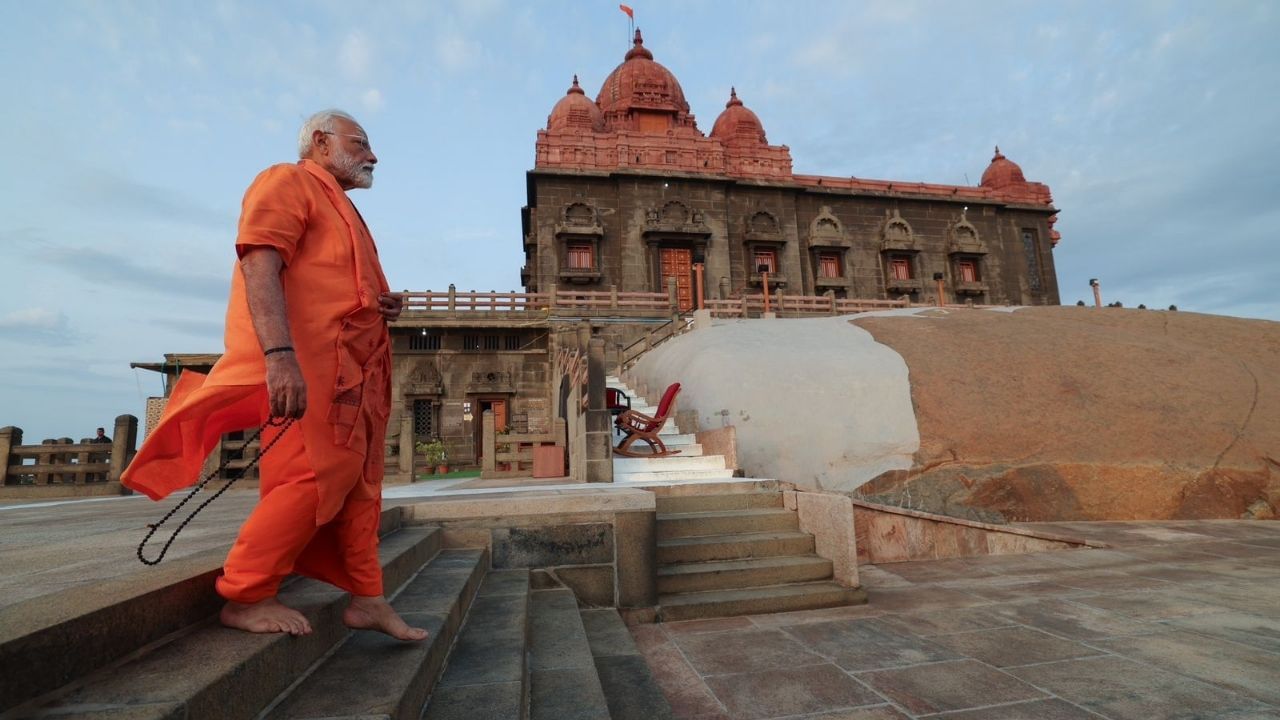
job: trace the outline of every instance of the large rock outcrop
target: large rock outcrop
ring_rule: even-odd
[[[853,321],[905,357],[922,441],[911,470],[887,473],[860,488],[861,493],[886,501],[974,517],[1011,520],[1219,518],[1274,517],[1280,498],[1280,323],[1177,312],[1042,306],[1006,313],[976,310],[927,312],[911,318],[861,317]]]
[[[953,310],[877,313],[827,320],[735,321],[678,338],[652,352],[635,371],[649,387],[680,379],[702,423],[730,422],[738,426],[742,465],[750,474],[860,494],[876,501],[979,520],[1006,521],[1275,517],[1280,506],[1280,323],[1177,312],[1039,306],[1008,311]],[[913,449],[897,401],[908,393],[919,444]],[[909,387],[892,371],[891,354],[904,360]]]

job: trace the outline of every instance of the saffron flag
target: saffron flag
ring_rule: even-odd
[[[620,10],[626,14],[630,18],[634,21],[634,14],[633,10],[630,6],[623,4],[619,5]]]

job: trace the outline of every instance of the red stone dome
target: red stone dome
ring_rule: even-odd
[[[603,117],[598,106],[587,97],[579,84],[578,78],[575,74],[572,84],[567,93],[554,107],[548,118],[547,127],[548,131],[603,131],[604,127]]]
[[[746,107],[736,95],[736,89],[731,88],[731,95],[724,110],[714,123],[710,136],[727,143],[745,143],[767,145],[767,140],[763,127],[757,115]]]
[[[1022,170],[1018,165],[1001,154],[997,145],[990,165],[984,172],[980,182],[981,186],[996,189],[1000,189],[1015,185],[1025,185],[1026,181]]]
[[[601,111],[607,115],[627,112],[633,108],[654,111],[688,114],[689,107],[679,83],[668,69],[653,60],[653,55],[643,44],[641,33],[637,28],[634,38],[634,47],[625,54],[624,62],[615,68],[604,82],[596,101]]]

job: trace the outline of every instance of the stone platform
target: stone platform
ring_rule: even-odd
[[[933,717],[972,720],[1120,720],[1280,718],[1280,523],[1260,521],[1176,521],[1162,522],[1038,523],[1038,530],[1081,536],[1112,546],[1108,548],[861,566],[860,576],[870,598],[867,605],[800,612],[636,626],[630,629],[677,717],[687,720],[739,719],[880,720]]]

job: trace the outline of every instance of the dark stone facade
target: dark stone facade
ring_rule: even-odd
[[[1049,219],[1057,211],[1050,206],[855,192],[732,178],[664,175],[627,171],[604,173],[540,168],[528,173],[529,205],[526,211],[526,289],[535,291],[569,283],[591,289],[662,292],[660,249],[685,248],[696,258],[705,255],[705,298],[717,298],[725,285],[729,295],[760,292],[761,279],[753,266],[755,249],[776,251],[777,269],[769,283],[787,294],[820,295],[830,290],[840,297],[884,300],[910,294],[915,302],[932,301],[936,294],[935,273],[943,273],[945,299],[948,303],[1059,305]],[[585,273],[569,268],[568,245],[589,243],[596,253],[595,271]],[[839,263],[836,277],[819,277],[820,253],[835,254]],[[909,261],[910,280],[894,279],[890,261],[898,256]],[[966,281],[958,264],[965,259],[975,262],[974,280]]]

